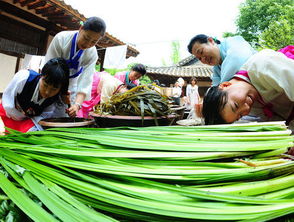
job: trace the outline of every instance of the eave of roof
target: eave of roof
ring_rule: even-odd
[[[36,14],[45,18],[57,25],[61,27],[61,29],[66,30],[70,30],[79,29],[80,25],[80,21],[86,21],[87,18],[82,14],[77,11],[79,10],[74,9],[69,5],[68,5],[62,0],[13,0],[13,4],[19,4],[23,7],[26,6],[30,12],[30,10],[34,10]],[[103,48],[114,46],[123,45],[127,44],[106,32],[104,37],[97,45],[98,47]],[[128,45],[127,57],[132,56],[136,57],[139,53],[139,51],[132,47]]]

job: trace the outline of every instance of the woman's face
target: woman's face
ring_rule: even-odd
[[[241,117],[249,114],[253,104],[257,99],[258,97],[258,93],[256,89],[250,84],[246,82],[242,81],[236,81],[238,82],[231,83],[229,82],[221,84],[219,87],[223,90],[227,92],[227,102],[224,107],[221,111],[221,115],[224,120],[228,123],[231,123],[240,119]]]
[[[192,54],[203,63],[209,65],[213,66],[220,65],[222,61],[221,60],[220,51],[217,45],[213,40],[212,38],[208,38],[208,42],[207,43],[203,43],[195,42],[192,48]]]
[[[96,45],[98,42],[98,41],[104,36],[100,34],[102,33],[95,32],[90,30],[85,30],[81,28],[79,31],[79,33],[77,43],[78,48],[84,50],[88,48],[90,48]]]
[[[40,85],[39,89],[40,95],[41,97],[46,99],[47,98],[53,97],[54,96],[58,94],[61,88],[61,86],[60,86],[56,88],[55,86],[47,84],[43,77],[40,80]]]
[[[136,71],[132,71],[134,70],[130,71],[129,76],[129,80],[132,81],[139,79],[142,75],[142,74]]]

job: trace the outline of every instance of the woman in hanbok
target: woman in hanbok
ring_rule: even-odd
[[[41,119],[53,117],[55,108],[64,100],[64,101],[68,100],[69,70],[66,60],[59,58],[55,58],[48,61],[44,66],[40,74],[32,70],[21,70],[15,74],[12,80],[4,91],[2,98],[2,104],[0,104],[0,115],[5,127],[22,132],[42,130],[42,127],[38,124]]]
[[[124,83],[127,87],[129,89],[130,89],[139,85],[140,84],[139,79],[140,78],[146,74],[146,69],[144,65],[140,64],[135,64],[131,69],[130,71],[125,71],[116,73],[114,77],[118,79]]]
[[[293,130],[294,108],[294,69],[293,50],[284,50],[277,52],[269,49],[265,49],[252,56],[242,67],[240,71],[236,74],[232,80],[223,83],[218,86],[214,86],[209,89],[204,97],[202,113],[205,119],[205,124],[214,124],[231,123],[250,113],[261,118],[262,121],[284,120]]]
[[[242,36],[237,36],[225,38],[222,42],[216,39],[203,34],[199,34],[192,38],[188,46],[188,51],[192,54],[203,63],[214,67],[213,68],[212,85],[214,86],[226,81],[228,81],[233,78],[234,74],[239,71],[242,65],[255,53],[256,53],[254,49],[246,42]]]
[[[191,109],[195,109],[195,104],[199,104],[199,96],[197,83],[197,79],[194,77],[192,77],[190,81],[190,84],[187,85],[186,92],[186,97],[187,95],[186,102],[186,109],[190,110]]]
[[[45,62],[55,57],[61,57],[67,60],[67,62],[70,68],[69,87],[71,104],[67,112],[70,117],[76,116],[84,100],[89,100],[91,97],[91,90],[93,73],[95,72],[95,66],[98,59],[97,50],[95,46],[102,37],[104,36],[106,28],[105,22],[101,18],[95,17],[90,17],[79,30],[73,31],[63,31],[57,34],[53,39],[49,47],[45,57]],[[61,117],[66,115],[65,111],[67,106],[65,105],[56,111],[56,115]]]
[[[78,117],[88,118],[92,118],[88,114],[93,111],[94,106],[100,103],[104,103],[108,101],[114,93],[121,93],[127,91],[126,87],[119,79],[115,78],[108,73],[106,72],[95,72],[93,76],[92,88],[91,95],[91,99],[83,102],[82,106],[78,113]]]

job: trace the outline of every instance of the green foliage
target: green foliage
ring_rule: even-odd
[[[293,25],[291,29],[291,26],[289,20],[285,19],[279,19],[281,20],[271,23],[270,26],[260,35],[259,44],[264,48],[268,48],[272,49],[277,50],[291,44],[293,44]]]
[[[224,38],[231,37],[238,35],[238,33],[226,32],[224,32],[222,37]]]
[[[101,65],[99,64],[95,66],[95,69],[98,73],[100,71]]]
[[[171,60],[173,65],[177,64],[180,60],[180,54],[179,49],[180,51],[180,45],[179,41],[172,41],[172,51]]]
[[[103,70],[111,74],[112,75],[114,75],[118,72],[130,70],[127,68],[124,69],[107,69]]]
[[[138,63],[131,63],[127,65],[127,68],[121,69],[106,69],[104,70],[112,75],[114,75],[118,72],[126,71],[130,71],[131,68],[136,64]]]
[[[294,18],[289,16],[289,12],[294,10],[293,1],[294,0],[246,0],[246,2],[241,5],[240,10],[240,14],[236,21],[238,29],[238,34],[242,35],[246,40],[252,44],[257,43],[262,33],[267,30],[268,33],[263,36],[262,39],[263,40],[273,39],[267,34],[273,30],[277,31],[277,24],[272,23],[281,22],[288,29],[287,25],[283,21],[286,17],[292,21]],[[278,34],[275,38],[277,42],[283,42],[284,36],[285,35],[283,29],[282,33],[280,28]],[[289,20],[290,27],[293,31],[293,23]],[[293,39],[293,33],[291,33],[292,37]]]
[[[144,76],[140,78],[140,84],[145,85],[151,84],[152,82],[152,80],[146,75],[144,75]]]

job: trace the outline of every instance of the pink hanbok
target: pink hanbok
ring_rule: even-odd
[[[93,76],[91,95],[91,99],[87,101],[84,101],[81,108],[78,113],[77,117],[90,118],[89,113],[93,111],[94,106],[100,103],[103,103],[109,100],[110,98],[117,90],[123,83],[119,80],[115,78],[108,73],[104,71],[105,72],[95,72]]]
[[[102,75],[100,74],[104,72],[95,72],[93,76],[93,79],[91,93],[91,99],[83,102],[82,107],[79,111],[78,113],[78,117],[88,118],[89,112],[93,111],[93,107],[100,102],[101,94],[98,94],[97,89],[98,85],[100,81],[101,76]]]

